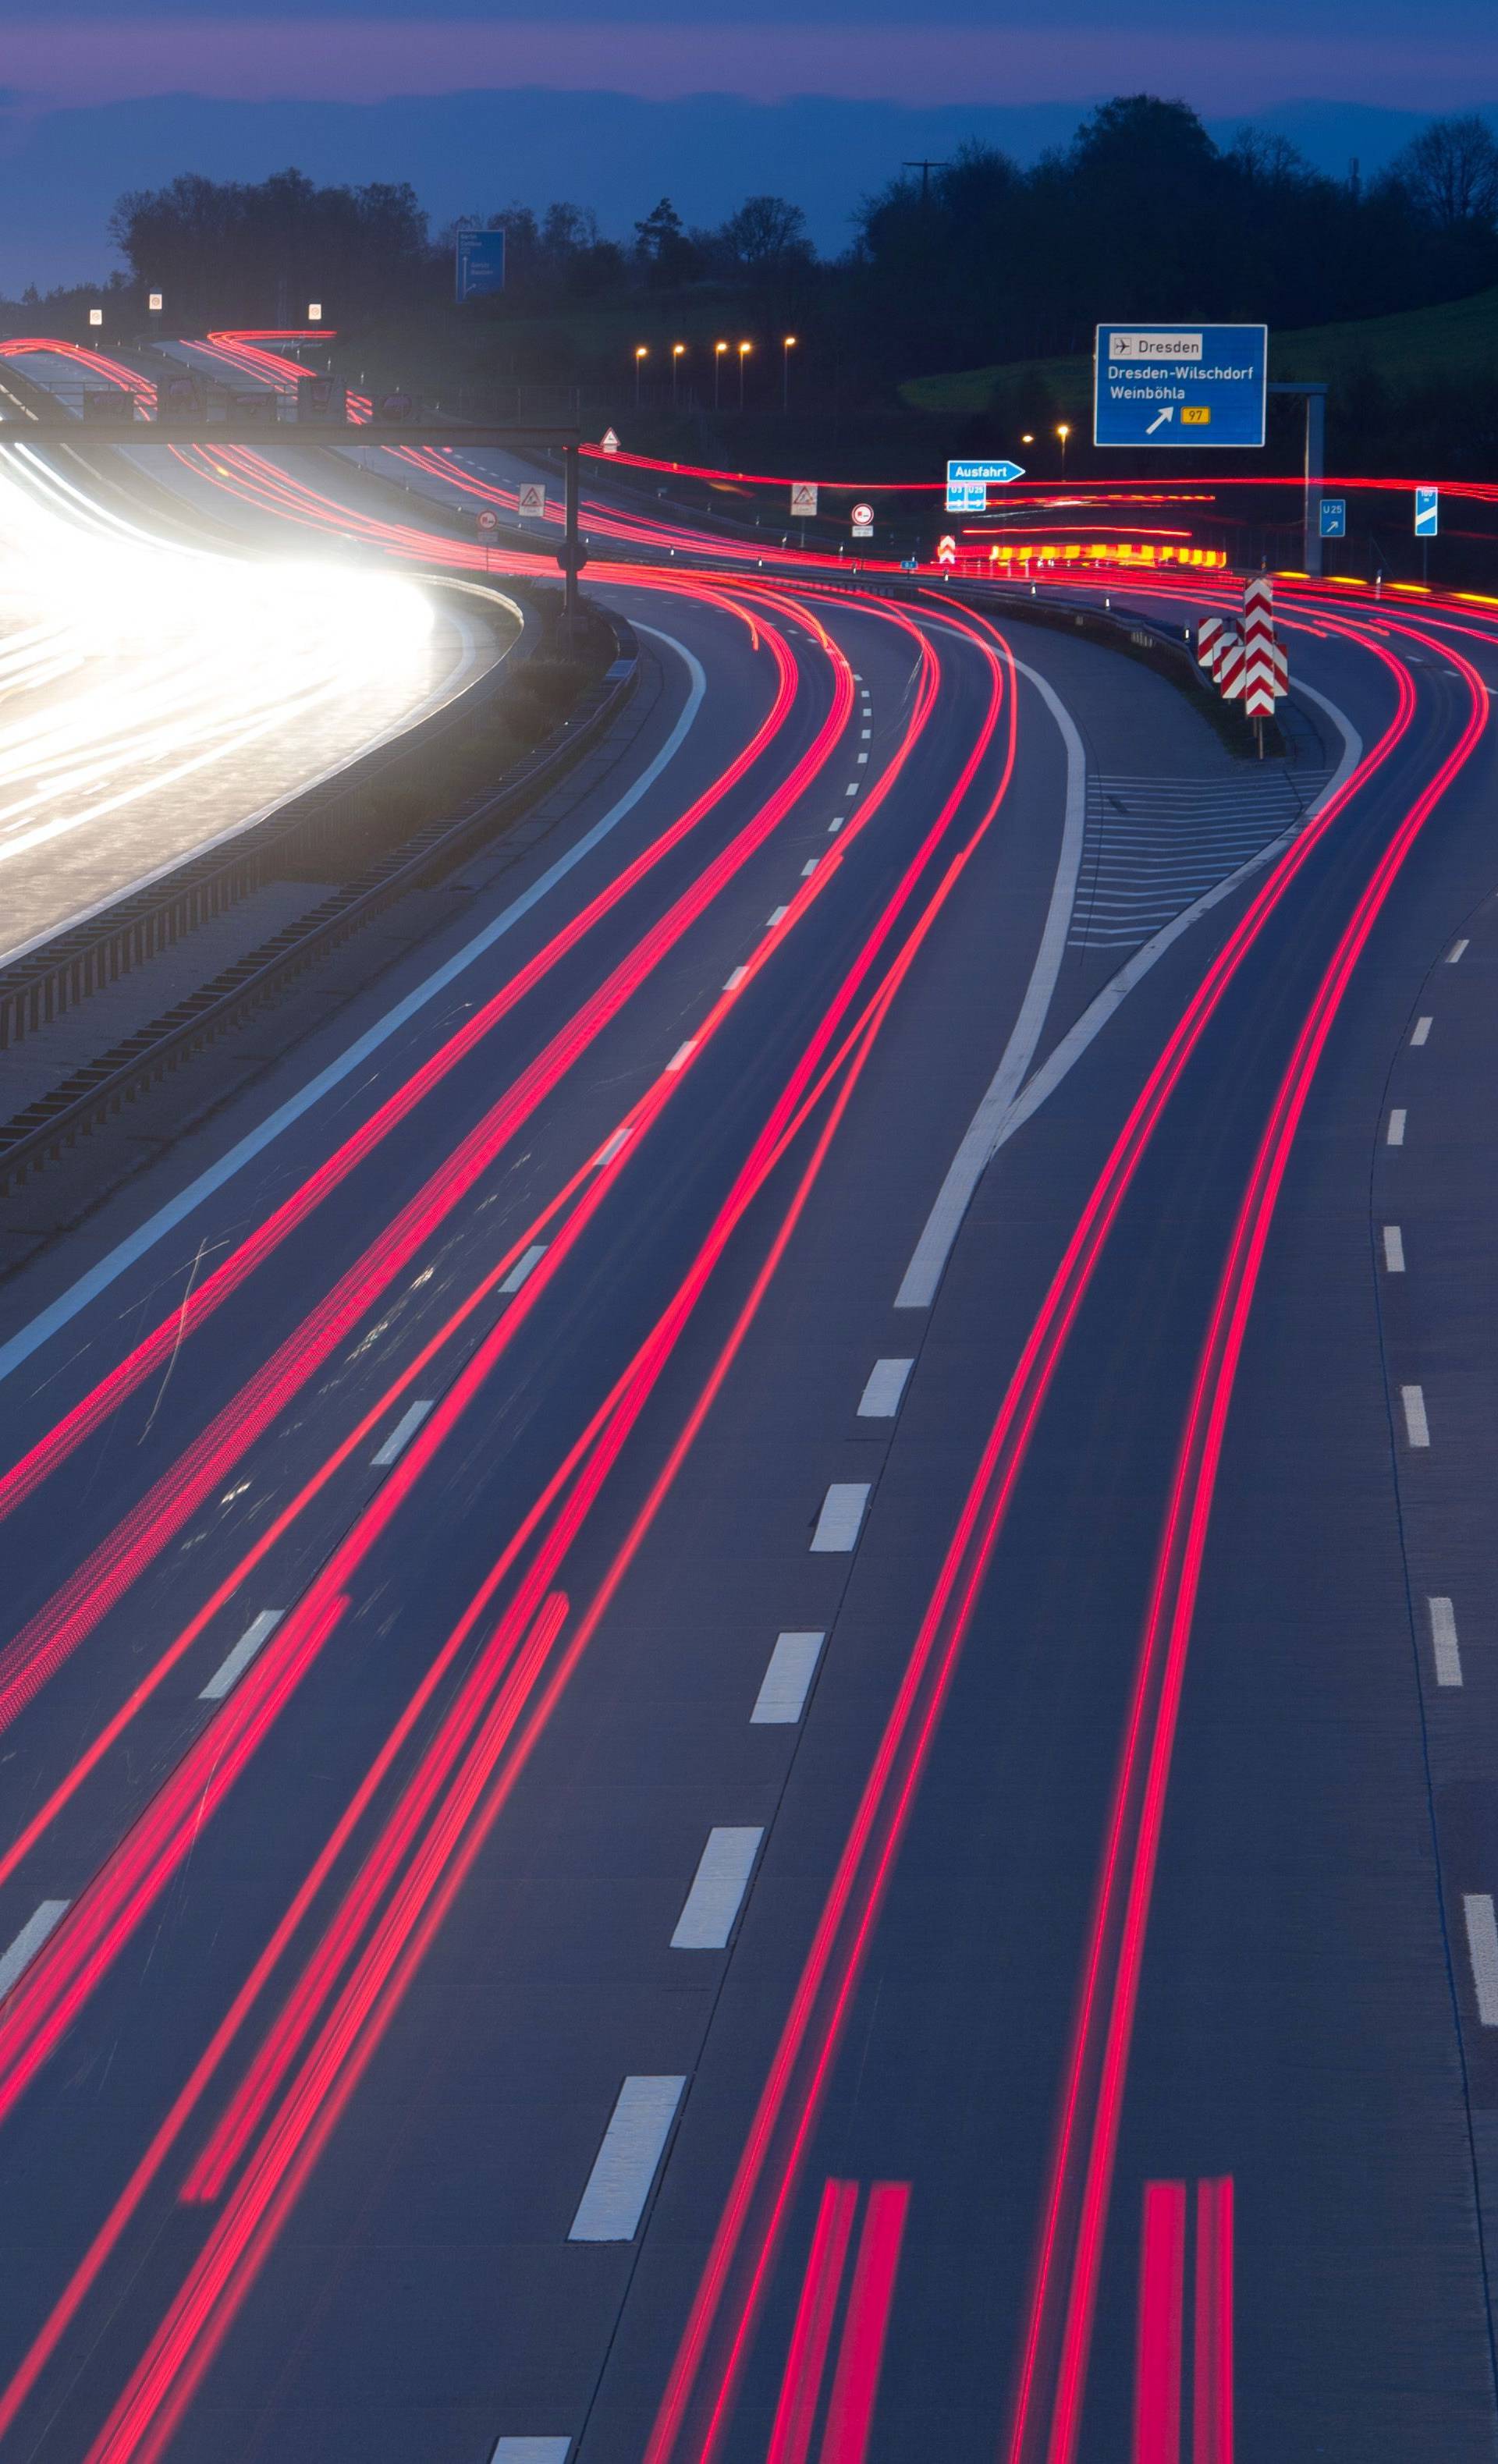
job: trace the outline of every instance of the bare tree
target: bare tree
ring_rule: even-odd
[[[1436,118],[1395,158],[1390,170],[1432,221],[1445,231],[1470,221],[1490,227],[1498,216],[1498,144],[1487,121],[1475,113]]]

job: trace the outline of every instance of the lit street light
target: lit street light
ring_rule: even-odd
[[[724,358],[729,349],[729,343],[720,340],[715,346],[714,382],[714,404],[715,413],[719,409],[720,377]]]
[[[746,360],[753,347],[750,342],[741,341],[738,346],[738,408],[742,411],[744,405],[745,367]]]
[[[793,335],[788,335],[783,338],[782,346],[782,410],[788,411],[788,386],[789,354],[792,348],[796,347],[798,338]]]
[[[1033,432],[1026,432],[1022,435],[1020,440],[1023,446],[1032,446],[1036,440]]]
[[[644,363],[648,356],[648,346],[636,346],[634,353],[635,368],[635,383],[634,399],[636,410],[641,407],[641,386]]]
[[[677,407],[678,401],[678,379],[680,363],[686,351],[687,345],[679,342],[672,347],[672,400],[673,411]]]
[[[1059,423],[1055,431],[1061,445],[1061,475],[1065,477],[1067,442],[1070,432],[1069,423]]]

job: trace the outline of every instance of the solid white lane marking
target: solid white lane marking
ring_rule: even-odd
[[[1045,1104],[1143,979],[1180,936],[1257,872],[1276,860],[1311,820],[1342,787],[1362,758],[1362,739],[1337,706],[1302,680],[1295,689],[1329,715],[1345,746],[1337,768],[1303,817],[1165,924],[1112,977],[1030,1078],[1025,1078],[1065,952],[1085,831],[1085,760],[1075,728],[1044,678],[1017,661],[1057,715],[1068,751],[1068,825],[1042,947],[1009,1046],[951,1166],[896,1298],[896,1307],[929,1307],[978,1181],[999,1149]],[[1044,1001],[1038,1000],[1044,961],[1049,969]],[[1060,913],[1058,946],[1050,953],[1052,926]],[[1039,1018],[1026,1019],[1032,993],[1037,996]],[[1073,804],[1073,763],[1078,787]]]
[[[724,993],[730,993],[736,990],[743,980],[748,971],[746,965],[739,965],[734,969],[723,987]]]
[[[394,1463],[408,1441],[434,1407],[433,1399],[419,1399],[410,1404],[371,1459],[373,1465],[386,1468]]]
[[[871,1489],[871,1483],[833,1483],[828,1487],[810,1544],[811,1551],[825,1553],[845,1553],[855,1547]]]
[[[1408,1441],[1412,1448],[1428,1448],[1430,1441],[1426,1409],[1421,1386],[1416,1384],[1404,1384],[1400,1389]]]
[[[1484,2027],[1498,2027],[1498,1926],[1491,1894],[1465,1894],[1464,1910],[1470,1963],[1480,2021]]]
[[[1427,1042],[1433,1023],[1432,1017],[1427,1015],[1420,1018],[1417,1022],[1411,1036],[1412,1045],[1421,1046]]]
[[[572,2444],[571,2436],[500,2436],[491,2454],[490,2464],[566,2464]]]
[[[782,905],[776,908],[766,920],[766,930],[777,928],[783,919],[788,911],[786,906]]]
[[[652,626],[637,623],[635,629],[664,642],[683,659],[691,681],[684,708],[664,745],[609,810],[492,922],[461,947],[293,1096],[116,1246],[0,1348],[0,1380],[9,1375],[306,1113],[324,1095],[342,1083],[540,904],[631,811],[674,759],[703,706],[708,682],[700,663],[685,645]]]
[[[745,1893],[763,1835],[763,1827],[716,1827],[710,1833],[687,1898],[671,1939],[671,1947],[688,1950],[725,1948]]]
[[[1427,1602],[1431,1630],[1432,1647],[1438,1685],[1455,1687],[1464,1685],[1464,1679],[1452,1599],[1445,1596],[1429,1596]]]
[[[545,1252],[546,1243],[536,1243],[527,1247],[499,1287],[501,1294],[513,1294],[520,1288]]]
[[[686,2081],[684,2076],[633,2076],[626,2078],[570,2229],[569,2241],[626,2242],[633,2239],[658,2168]]]
[[[66,1912],[70,1903],[60,1899],[43,1901],[0,1958],[0,1997],[11,1991]]]
[[[1068,712],[1047,681],[1021,661],[1016,669],[1038,691],[1062,737],[1066,756],[1067,786],[1061,843],[1046,917],[1024,1001],[998,1067],[956,1153],[895,1297],[896,1308],[929,1307],[977,1185],[1004,1133],[1004,1120],[1030,1067],[1048,1011],[1066,952],[1085,841],[1087,795],[1086,748]]]
[[[688,1039],[679,1046],[667,1065],[668,1074],[679,1071],[695,1047],[698,1039],[694,1036]]]
[[[892,1417],[897,1413],[914,1361],[909,1358],[882,1358],[877,1360],[869,1377],[858,1407],[859,1417],[882,1418]]]
[[[1388,1225],[1383,1228],[1383,1243],[1386,1270],[1392,1273],[1401,1273],[1405,1271],[1405,1261],[1401,1228],[1396,1225]]]
[[[199,1700],[217,1701],[226,1697],[285,1615],[283,1611],[277,1609],[261,1612],[257,1615],[202,1690]]]
[[[802,878],[807,878],[814,874],[818,867],[818,859],[813,857],[804,864],[802,869]]]
[[[1448,954],[1445,962],[1449,964],[1458,963],[1469,945],[1469,940],[1465,937],[1457,940]]]
[[[1407,1108],[1393,1108],[1389,1113],[1386,1143],[1392,1147],[1403,1146],[1407,1115]]]
[[[820,1631],[784,1631],[778,1637],[751,1715],[751,1725],[795,1725],[801,1718],[826,1636]]]

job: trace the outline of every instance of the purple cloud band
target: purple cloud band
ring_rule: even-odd
[[[660,99],[712,90],[769,100],[805,93],[921,103],[1064,101],[1144,86],[1182,96],[1213,115],[1310,96],[1435,110],[1498,92],[1498,36],[1448,42],[1413,31],[1409,36],[1256,35],[1252,12],[1225,12],[1223,26],[1181,33],[1107,24],[1027,30],[923,23],[920,27],[776,25],[770,40],[763,26],[454,20],[53,20],[8,27],[0,70],[9,88],[41,103],[79,105],[177,93],[249,100],[316,99],[363,103],[397,96],[522,86],[612,90]]]

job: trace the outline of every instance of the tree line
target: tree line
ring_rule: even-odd
[[[603,233],[594,213],[570,202],[505,205],[480,219],[507,232],[507,290],[457,312],[504,326],[584,306],[739,307],[766,320],[817,319],[820,359],[837,355],[845,384],[874,391],[921,373],[1085,350],[1100,319],[1261,319],[1281,329],[1364,318],[1463,296],[1498,282],[1498,143],[1476,114],[1436,119],[1376,178],[1320,173],[1283,139],[1247,126],[1221,146],[1186,104],[1141,94],[1102,103],[1084,120],[1070,143],[1025,167],[994,148],[973,143],[918,179],[904,171],[859,204],[843,252],[820,255],[795,203],[759,193],[715,229],[691,229],[665,197],[621,236]],[[294,169],[256,184],[215,182],[195,173],[121,198],[109,229],[129,271],[121,289],[166,293],[172,320],[189,325],[298,322],[311,297],[342,328],[452,298],[452,228],[434,235],[410,186],[321,187]],[[579,379],[596,377],[585,337],[574,344]]]

